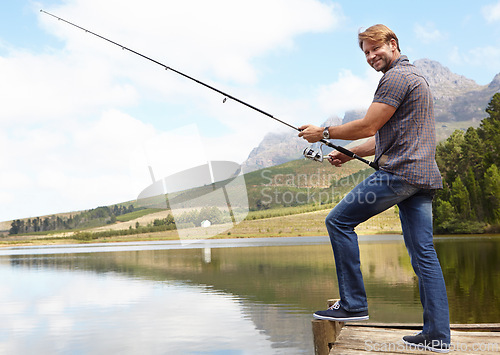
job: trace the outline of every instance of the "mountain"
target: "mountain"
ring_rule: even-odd
[[[443,66],[438,62],[427,59],[423,59],[413,62],[420,69],[429,83],[434,99],[436,121],[441,122],[466,121],[479,122],[486,116],[484,110],[494,94],[500,91],[500,74],[497,74],[491,83],[483,86],[478,84],[474,81],[463,76],[453,73],[447,68]]]
[[[284,132],[268,133],[257,147],[252,150],[247,159],[242,165],[242,169],[244,173],[251,172],[263,168],[277,165],[301,158],[304,149],[311,145],[303,139],[298,137],[298,132],[291,130]],[[321,125],[326,126],[338,125],[342,123],[342,119],[337,116],[332,116]],[[334,140],[331,143],[343,145],[346,141]],[[332,150],[329,148],[323,152],[326,153]]]
[[[496,75],[491,83],[487,85],[479,85],[473,80],[454,73],[449,69],[438,62],[428,59],[421,59],[413,62],[422,72],[430,86],[434,99],[436,121],[440,123],[437,127],[438,137],[445,138],[450,134],[450,122],[474,125],[481,121],[485,116],[484,110],[494,94],[500,91],[500,73]],[[297,137],[297,132],[289,131],[282,133],[268,133],[257,147],[252,150],[242,166],[245,173],[301,158],[303,150],[310,145],[302,139]],[[337,125],[362,118],[366,111],[355,110],[346,112],[343,118],[332,116],[319,126],[326,126]],[[349,143],[349,141],[335,140],[331,143],[344,146]],[[329,151],[325,149],[325,154]]]

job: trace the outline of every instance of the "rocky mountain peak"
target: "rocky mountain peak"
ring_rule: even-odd
[[[496,75],[493,80],[487,87],[493,90],[500,91],[500,73]]]
[[[293,131],[285,132],[267,133],[259,145],[259,146],[253,149],[250,153],[247,159],[242,165],[243,172],[246,173],[263,168],[285,163],[289,161],[299,159],[302,155],[303,150],[308,146],[307,142],[301,138],[298,137],[297,132]]]
[[[448,96],[451,94],[456,95],[457,92],[465,92],[479,89],[482,87],[473,80],[454,73],[448,68],[439,63],[439,62],[428,59],[421,59],[414,62],[414,65],[419,68],[429,84],[436,100]]]
[[[342,118],[341,118],[336,115],[332,115],[321,125],[322,127],[331,126],[336,126],[342,124],[343,121]]]

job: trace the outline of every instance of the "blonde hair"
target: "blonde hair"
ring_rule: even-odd
[[[365,31],[361,32],[361,29],[358,33],[358,42],[361,49],[363,50],[363,41],[368,40],[372,41],[376,43],[389,43],[393,38],[396,42],[398,51],[401,52],[399,46],[399,41],[395,33],[390,29],[386,26],[381,24],[376,24],[366,29]]]

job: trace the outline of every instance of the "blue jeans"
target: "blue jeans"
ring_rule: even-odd
[[[397,204],[399,208],[402,227],[405,244],[411,259],[411,263],[418,278],[420,297],[423,308],[423,328],[422,333],[432,340],[437,340],[450,344],[449,311],[445,284],[442,272],[433,243],[432,216],[432,202],[433,196],[430,190],[420,189],[409,184],[399,177],[390,173],[378,170],[362,182],[343,198],[335,208],[330,212],[325,221],[330,238],[334,254],[340,295],[340,304],[345,310],[353,312],[367,310],[368,305],[360,265],[358,239],[354,229],[359,224]]]

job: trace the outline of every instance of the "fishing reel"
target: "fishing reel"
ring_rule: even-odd
[[[311,145],[311,146],[304,149],[303,154],[305,158],[313,160],[321,163],[324,159],[328,159],[328,156],[324,156],[323,153],[322,148],[323,144],[319,144],[317,150],[313,149],[315,148],[315,144]]]

